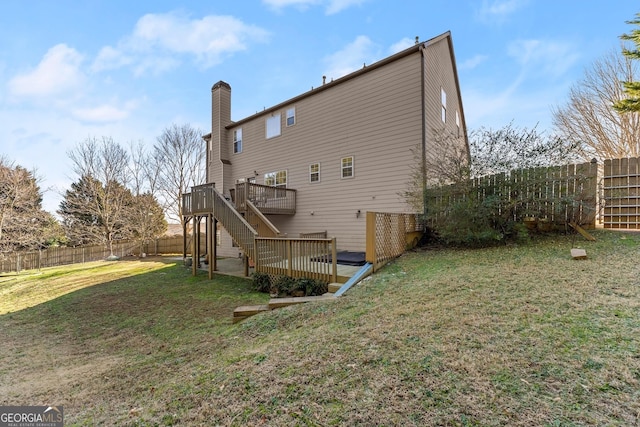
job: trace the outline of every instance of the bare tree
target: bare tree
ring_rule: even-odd
[[[582,149],[582,156],[586,161],[595,158],[600,161],[609,158],[632,157],[640,156],[640,113],[633,112],[621,114],[612,107],[618,101],[625,98],[624,89],[620,81],[635,81],[638,77],[638,70],[631,59],[613,51],[596,62],[586,71],[583,78],[571,88],[567,105],[553,109],[553,123],[560,137],[567,140],[579,143]]]
[[[108,247],[113,257],[113,240],[128,238],[132,232],[127,222],[127,210],[132,204],[132,193],[125,187],[131,176],[128,169],[129,159],[127,152],[110,138],[104,137],[99,141],[94,138],[90,138],[79,144],[68,154],[73,163],[73,169],[79,177],[78,181],[67,191],[58,211],[63,218],[63,224],[70,238],[76,243],[91,243],[104,242]]]
[[[532,128],[519,127],[511,123],[497,130],[482,127],[473,131],[470,136],[471,166],[470,175],[475,178],[493,174],[510,172],[511,170],[560,165],[579,160],[580,155],[579,143],[553,135],[548,135],[538,130],[537,125]]]
[[[164,130],[162,134],[157,139],[157,143],[154,147],[153,163],[158,173],[157,188],[166,214],[169,220],[180,222],[184,226],[184,219],[182,215],[182,195],[189,192],[191,187],[205,182],[205,147],[202,137],[202,131],[194,128],[187,124],[181,125],[174,124]]]

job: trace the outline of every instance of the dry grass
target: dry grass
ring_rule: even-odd
[[[82,290],[32,308],[0,316],[0,340],[9,345],[0,349],[0,403],[63,403],[68,422],[78,425],[108,424],[135,425],[434,425],[521,426],[638,425],[640,414],[640,235],[599,231],[596,242],[574,241],[587,250],[588,260],[571,260],[572,236],[549,237],[529,245],[477,250],[427,250],[407,254],[336,301],[287,308],[259,315],[235,326],[228,322],[234,306],[263,298],[248,291],[248,283],[237,279],[190,278],[188,271],[176,266]]]

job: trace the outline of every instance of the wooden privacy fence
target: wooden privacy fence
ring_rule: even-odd
[[[626,229],[640,229],[640,157],[633,158],[609,159],[604,161],[604,172],[602,182],[602,194],[601,199],[603,224],[605,228]]]
[[[110,254],[109,250],[103,245],[98,245],[94,246],[89,246],[72,248],[66,247],[54,247],[32,252],[13,252],[0,257],[0,272],[19,272],[23,270],[29,270],[70,264],[96,261],[106,259]],[[131,254],[136,247],[140,247],[138,243],[127,241],[125,242],[114,242],[113,247],[114,255],[121,257]]]
[[[81,247],[52,247],[38,251],[22,252],[13,252],[0,257],[0,272],[18,272],[27,270],[103,260],[110,255],[109,250],[103,245],[94,245]],[[114,255],[121,257],[132,255],[139,255],[143,252],[150,255],[159,254],[182,254],[183,248],[183,236],[162,237],[143,245],[139,242],[129,241],[114,242]],[[201,236],[201,245],[205,244],[204,236]]]
[[[366,217],[366,253],[365,258],[367,262],[373,265],[374,271],[393,259],[399,256],[417,244],[422,233],[422,227],[418,220],[418,214],[394,213],[367,212]]]
[[[594,228],[597,208],[597,163],[588,163],[522,169],[473,179],[463,184],[428,189],[425,196],[428,213],[427,220],[429,224],[446,221],[456,203],[469,202],[469,207],[479,206],[483,203],[495,210],[494,214],[515,221],[520,221],[527,217],[545,218],[554,224],[565,224],[571,222]]]
[[[302,277],[319,280],[329,283],[337,282],[337,254],[335,238],[318,239],[310,238],[279,238],[255,237],[256,248],[255,271],[275,277],[279,276]]]

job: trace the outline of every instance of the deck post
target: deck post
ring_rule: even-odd
[[[247,277],[249,276],[249,258],[245,252],[243,250],[243,256],[244,272],[244,276]]]
[[[192,235],[192,248],[191,252],[192,258],[192,274],[194,277],[197,273],[197,265],[198,259],[196,258],[197,254],[197,224],[197,218],[194,214],[192,221],[193,222]]]
[[[207,222],[206,227],[207,233],[206,238],[207,236],[207,246],[208,266],[208,278],[211,280],[213,277],[214,260],[215,258],[213,242],[213,238],[212,234],[214,233],[212,229],[213,228],[212,219],[212,214],[207,214]]]
[[[213,227],[212,236],[213,238],[211,254],[212,254],[212,259],[210,259],[210,263],[211,263],[213,267],[213,271],[217,271],[217,247],[218,243],[217,238],[217,234],[218,222],[212,214],[213,223]]]
[[[332,282],[335,283],[337,282],[337,254],[336,241],[336,237],[333,237],[332,240]]]
[[[289,277],[293,277],[292,274],[293,267],[292,264],[292,258],[291,241],[290,239],[286,239],[286,248],[287,268],[287,274]]]
[[[187,237],[188,223],[190,222],[191,218],[187,217],[183,217],[182,221],[183,235],[183,262],[186,258],[187,254]]]
[[[371,263],[375,269],[376,262],[376,213],[367,211],[366,216],[366,254],[365,261]]]

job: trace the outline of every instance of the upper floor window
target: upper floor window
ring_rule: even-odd
[[[320,180],[320,163],[314,163],[309,166],[309,178],[311,183],[319,182]]]
[[[447,99],[446,93],[442,87],[441,89],[441,101],[442,105],[441,118],[443,123],[446,123],[446,97]]]
[[[266,119],[266,137],[267,139],[281,135],[281,114],[277,113]]]
[[[242,128],[240,128],[233,131],[233,152],[236,153],[241,153],[242,151]]]
[[[341,159],[341,178],[350,178],[354,176],[354,158],[353,156],[349,156]]]
[[[293,126],[295,123],[296,122],[295,117],[295,107],[293,107],[286,110],[286,126]]]
[[[455,121],[457,129],[458,137],[460,134],[460,125],[461,127],[459,111],[457,110],[456,109],[455,117]]]

